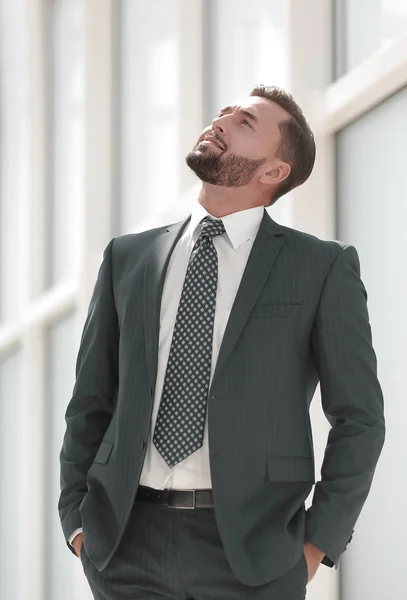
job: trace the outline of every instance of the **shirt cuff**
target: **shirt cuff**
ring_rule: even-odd
[[[77,535],[83,531],[83,529],[81,528],[77,528],[68,539],[69,544],[72,546],[72,543],[74,539]]]

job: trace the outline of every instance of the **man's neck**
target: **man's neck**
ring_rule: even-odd
[[[203,184],[200,191],[198,198],[199,203],[214,217],[221,218],[235,212],[260,206],[264,206],[267,202],[267,198],[256,198],[249,190],[241,188],[229,188],[207,184]]]

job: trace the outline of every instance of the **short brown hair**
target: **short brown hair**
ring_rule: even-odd
[[[281,135],[281,140],[277,153],[280,158],[291,166],[291,171],[289,175],[281,184],[267,206],[271,206],[280,197],[306,181],[309,177],[314,166],[316,150],[314,136],[299,105],[294,100],[291,94],[282,89],[275,86],[267,87],[263,85],[258,85],[251,91],[250,96],[256,96],[265,98],[279,105],[290,114],[290,118],[280,122],[279,127]]]

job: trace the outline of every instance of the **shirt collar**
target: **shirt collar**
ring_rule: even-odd
[[[233,248],[236,249],[250,239],[256,235],[260,226],[265,210],[263,206],[246,209],[232,213],[221,218],[223,222],[225,229],[227,235]],[[195,242],[198,237],[201,227],[200,223],[203,218],[207,216],[218,221],[219,218],[212,216],[197,200],[192,212],[190,222],[186,231],[186,234],[192,237]]]

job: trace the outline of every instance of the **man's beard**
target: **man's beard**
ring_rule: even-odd
[[[236,155],[230,154],[226,157],[221,154],[215,154],[208,152],[201,151],[197,152],[196,148],[186,156],[187,164],[203,182],[215,185],[229,187],[238,187],[248,185],[259,166],[265,162],[267,158],[259,159],[250,159]]]

